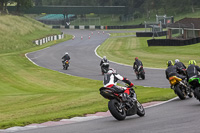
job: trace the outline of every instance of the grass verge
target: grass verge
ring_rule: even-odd
[[[97,53],[101,56],[102,56],[106,55],[108,59],[113,61],[130,65],[132,65],[134,61],[134,58],[137,57],[143,61],[144,67],[162,68],[166,68],[166,62],[169,60],[173,60],[173,61],[178,58],[181,61],[187,65],[189,60],[194,59],[197,63],[200,62],[200,52],[199,54],[200,45],[198,44],[191,45],[185,46],[156,46],[148,47],[147,40],[153,38],[145,37],[136,37],[130,36],[132,37],[120,37],[110,38],[105,41],[97,50]]]

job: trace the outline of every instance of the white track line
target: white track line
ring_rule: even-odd
[[[102,57],[97,54],[97,49],[101,46],[99,45],[95,48],[94,52],[97,57],[102,58]],[[131,68],[131,65],[129,65],[121,63],[116,62],[109,60],[110,62],[121,65],[126,66],[130,66]],[[166,69],[159,68],[155,68],[145,67],[143,68],[150,69],[160,70],[164,70]]]

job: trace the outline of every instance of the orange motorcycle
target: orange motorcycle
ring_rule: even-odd
[[[175,94],[177,94],[180,99],[182,100],[186,99],[186,98],[188,95],[191,99],[192,95],[193,97],[191,89],[189,87],[187,82],[182,80],[183,79],[176,77],[178,76],[171,76],[169,79],[169,83],[171,84],[171,88],[174,90]]]

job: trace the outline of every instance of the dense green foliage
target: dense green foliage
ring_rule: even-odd
[[[139,18],[144,17],[150,20],[152,16],[155,16],[155,14],[162,15],[166,14],[168,16],[175,16],[179,14],[186,13],[193,13],[199,10],[200,2],[199,0],[0,0],[0,11],[6,12],[6,9],[9,3],[16,3],[16,5],[19,12],[21,7],[22,8],[28,8],[34,5],[38,6],[45,5],[49,5],[76,6],[126,6],[127,8],[127,14],[132,16],[135,19]]]
[[[127,6],[128,12],[129,14],[133,14],[135,18],[144,16],[148,18],[150,17],[152,13],[160,15],[159,14],[163,15],[165,14],[169,16],[174,16],[181,13],[192,12],[194,12],[199,9],[198,8],[200,4],[200,1],[198,0],[72,0],[34,0],[38,3],[45,5],[61,5],[72,6],[76,5],[81,6]]]
[[[0,12],[7,13],[7,7],[9,4],[13,4],[16,5],[17,9],[16,12],[20,12],[20,10],[25,8],[29,8],[33,6],[33,0],[0,0]]]

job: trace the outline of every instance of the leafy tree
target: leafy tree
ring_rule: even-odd
[[[0,12],[5,13],[7,12],[7,5],[9,1],[10,3],[10,0],[0,0]]]
[[[20,12],[20,9],[25,9],[29,8],[33,6],[33,1],[31,0],[14,0],[17,4],[17,12]]]
[[[35,0],[33,1],[35,4],[35,6],[42,6],[42,0]]]

